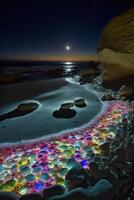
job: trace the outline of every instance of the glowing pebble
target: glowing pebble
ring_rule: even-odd
[[[64,185],[64,178],[60,176],[55,177],[56,179],[56,184]]]
[[[24,195],[22,194],[26,194],[30,191],[29,190],[28,186],[24,185],[26,186],[21,187],[18,192],[20,193],[18,194]]]
[[[70,158],[69,160],[68,158],[67,164],[67,168],[70,169],[75,166],[77,165],[77,163],[75,159],[74,158]]]
[[[66,150],[62,153],[64,153],[64,155],[68,157],[68,156],[72,156],[73,152],[70,150]]]
[[[4,169],[1,164],[0,166],[0,174],[3,173]]]
[[[12,179],[8,181],[4,184],[2,186],[1,184],[0,191],[7,191],[5,192],[9,191],[13,191],[16,185],[16,180]]]
[[[37,181],[39,182],[35,182],[33,186],[35,191],[40,192],[44,189],[44,183],[41,181]]]
[[[21,173],[26,176],[27,175],[31,173],[31,170],[29,166],[25,166],[25,167],[20,168]]]
[[[82,160],[80,163],[83,168],[84,168],[88,166],[88,161],[86,160]]]
[[[25,183],[25,178],[19,178],[18,183],[22,184]]]
[[[60,173],[60,176],[65,176],[68,171],[68,169],[66,168],[61,168],[58,172],[59,175]]]
[[[26,180],[30,182],[34,181],[35,180],[35,176],[32,174],[30,174],[26,176]]]
[[[40,179],[43,181],[47,181],[49,179],[49,175],[47,173],[43,173],[40,175]]]
[[[34,167],[33,169],[33,173],[37,174],[38,173],[42,170],[41,169],[40,167]]]
[[[19,163],[19,166],[26,165],[30,162],[26,159],[22,159]]]

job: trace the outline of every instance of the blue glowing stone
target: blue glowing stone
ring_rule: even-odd
[[[82,160],[80,163],[82,167],[88,166],[86,165],[88,164],[87,160]]]
[[[38,192],[42,191],[44,188],[44,183],[40,181],[36,182],[34,184],[34,189]]]

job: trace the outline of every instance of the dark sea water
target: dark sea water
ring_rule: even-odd
[[[5,61],[7,62],[0,62],[0,74],[3,75],[20,75],[22,79],[32,79],[55,77],[68,76],[77,74],[80,70],[85,69],[90,67],[92,68],[96,67],[98,63],[93,61],[87,62],[14,62],[16,61],[9,62]]]

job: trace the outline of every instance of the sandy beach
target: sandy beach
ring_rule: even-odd
[[[32,81],[21,83],[12,84],[6,85],[1,85],[0,88],[0,92],[1,96],[0,101],[0,108],[9,104],[16,102],[20,100],[23,100],[34,97],[39,94],[42,93],[54,90],[67,84],[67,83],[64,78],[58,78],[56,79],[55,79]]]

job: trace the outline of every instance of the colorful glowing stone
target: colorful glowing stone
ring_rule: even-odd
[[[5,169],[1,166],[3,165],[0,165],[0,174],[2,174],[4,170]]]
[[[12,180],[7,181],[5,184],[1,185],[0,190],[1,191],[13,191],[16,185],[16,180],[12,179]]]
[[[49,179],[49,175],[47,173],[43,173],[40,175],[40,179],[43,181],[47,181]]]
[[[41,168],[39,167],[34,167],[33,169],[33,173],[37,174],[37,173],[41,172]]]
[[[25,186],[21,187],[18,192],[20,193],[18,194],[24,195],[22,194],[27,194],[29,192],[29,188],[26,184]]]
[[[26,180],[30,182],[33,182],[35,180],[35,176],[32,174],[30,174],[26,176]]]
[[[35,182],[33,186],[35,191],[39,192],[43,190],[44,188],[44,183],[41,181],[37,181],[39,182]]]
[[[31,168],[28,166],[24,166],[26,167],[21,167],[20,170],[22,174],[26,176],[27,175],[31,173]]]

